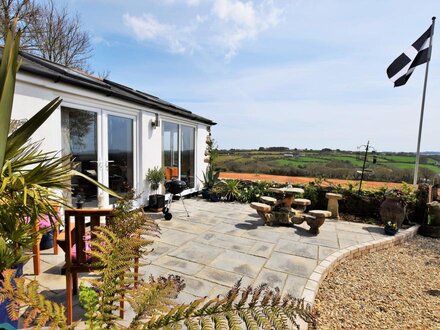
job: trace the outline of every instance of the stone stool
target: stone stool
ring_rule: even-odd
[[[271,206],[263,203],[256,202],[252,202],[250,205],[251,208],[255,209],[260,216],[265,222],[266,224],[268,221],[267,214],[272,210]]]
[[[271,206],[273,206],[277,203],[277,199],[272,197],[266,196],[262,196],[260,199],[261,202],[265,204],[267,204]]]
[[[301,212],[305,212],[306,208],[311,204],[311,201],[307,199],[297,198],[296,197],[292,203],[298,207],[296,209]]]
[[[325,219],[331,216],[333,214],[329,211],[319,210],[312,210],[306,215],[304,215],[305,219],[307,223],[310,227],[309,231],[315,235],[319,234],[319,229],[325,221]]]
[[[340,219],[339,213],[339,209],[338,200],[342,199],[343,196],[341,194],[333,193],[326,193],[326,197],[328,200],[328,205],[327,210],[331,212],[331,215],[333,218]]]

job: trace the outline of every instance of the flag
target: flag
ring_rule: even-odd
[[[394,87],[405,85],[408,80],[413,72],[416,66],[426,63],[430,54],[430,49],[429,44],[433,33],[432,24],[426,32],[421,35],[408,49],[393,61],[391,65],[387,69],[387,74],[389,79],[394,83]]]

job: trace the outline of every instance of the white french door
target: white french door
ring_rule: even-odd
[[[124,195],[129,189],[135,188],[136,179],[136,138],[136,116],[102,110],[89,111],[63,107],[62,112],[63,144],[63,154],[72,154],[77,170],[107,186],[120,195]],[[72,178],[72,191],[71,195],[72,205],[80,204],[85,207],[107,206],[114,203],[115,199],[83,178],[77,176]]]

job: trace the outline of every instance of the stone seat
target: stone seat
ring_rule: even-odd
[[[332,213],[332,217],[338,219],[340,218],[339,213],[339,206],[338,201],[342,199],[344,197],[340,194],[336,193],[326,193],[326,198],[328,199],[328,203],[327,210],[331,212]]]
[[[264,203],[270,205],[275,205],[277,201],[277,199],[272,197],[266,196],[262,196],[260,199],[262,203]]]
[[[319,234],[319,229],[325,221],[326,218],[331,216],[332,213],[330,211],[318,210],[312,210],[304,217],[307,223],[310,227],[310,232],[316,235]]]
[[[295,198],[293,202],[293,204],[301,206],[307,206],[311,204],[311,201],[307,199],[297,198]]]
[[[250,207],[256,210],[258,215],[263,219],[265,223],[271,222],[270,221],[270,213],[272,209],[272,208],[270,205],[258,202],[252,202],[250,205]]]
[[[271,207],[268,205],[263,203],[257,202],[252,202],[250,205],[250,207],[258,211],[263,212],[269,212],[271,211]]]
[[[326,218],[331,217],[332,213],[330,211],[322,210],[312,210],[308,212],[308,214],[317,217],[322,217]]]
[[[306,209],[311,203],[311,201],[307,199],[299,198],[295,198],[293,202],[294,205],[296,205],[298,210],[302,212],[304,212]]]

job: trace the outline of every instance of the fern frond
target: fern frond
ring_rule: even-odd
[[[179,305],[173,308],[164,314],[150,318],[148,322],[140,327],[143,329],[160,329],[166,326],[183,322],[188,328],[193,329],[195,324],[198,323],[198,329],[231,329],[235,330],[242,329],[244,325],[249,330],[263,329],[272,330],[272,329],[281,330],[290,329],[291,324],[297,325],[297,316],[308,322],[313,323],[313,316],[310,311],[310,307],[304,305],[304,301],[290,296],[282,298],[278,289],[272,290],[265,285],[261,285],[254,289],[247,287],[241,292],[240,287],[238,282],[224,298],[217,297],[204,303],[205,299],[200,299],[190,304]]]
[[[55,303],[46,299],[43,295],[38,293],[39,286],[37,281],[26,282],[24,278],[14,278],[15,274],[15,270],[6,270],[2,272],[3,280],[0,280],[0,301],[8,300],[10,302],[7,307],[8,316],[13,320],[19,319],[19,307],[27,307],[24,317],[24,327],[32,325],[36,328],[41,328],[47,326],[54,328],[65,329],[70,329],[66,323],[65,310],[63,306]]]

